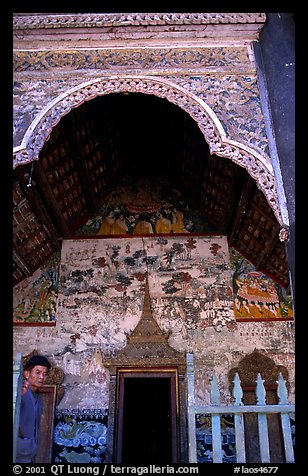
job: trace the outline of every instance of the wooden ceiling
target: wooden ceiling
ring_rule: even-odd
[[[13,196],[14,212],[14,257],[14,285],[29,276],[49,258],[61,245],[61,240],[74,235],[77,229],[96,213],[108,195],[116,186],[123,175],[153,177],[164,176],[174,188],[180,191],[192,210],[197,211],[216,227],[218,233],[227,235],[229,243],[260,270],[267,274],[285,287],[289,288],[289,277],[285,246],[278,238],[280,227],[265,197],[245,170],[228,159],[210,155],[208,146],[196,123],[183,110],[164,99],[139,93],[123,94],[118,93],[96,98],[72,110],[54,127],[50,137],[41,151],[39,160],[16,168],[14,172]]]

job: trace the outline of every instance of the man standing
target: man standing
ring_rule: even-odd
[[[35,462],[37,447],[40,422],[42,411],[42,398],[39,392],[40,388],[44,385],[49,371],[51,369],[51,365],[47,358],[41,355],[33,355],[26,363],[24,367],[24,374],[25,380],[23,383],[20,409],[19,426],[17,441],[16,458],[16,462],[23,463],[28,463]]]

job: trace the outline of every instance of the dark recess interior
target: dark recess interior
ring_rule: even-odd
[[[122,451],[122,463],[137,464],[164,464],[172,462],[172,447],[170,397],[170,379],[166,378],[125,378]]]

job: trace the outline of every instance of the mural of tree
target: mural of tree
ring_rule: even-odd
[[[167,294],[171,294],[175,293],[179,291],[185,295],[187,291],[187,288],[192,279],[192,276],[187,272],[178,272],[180,273],[175,273],[171,279],[167,281],[162,285],[163,291]],[[178,285],[179,287],[176,286]]]
[[[217,254],[219,250],[222,247],[216,243],[213,243],[210,248],[211,253],[215,256],[217,256]]]
[[[173,279],[175,283],[179,284],[184,295],[186,294],[188,286],[192,279],[192,276],[187,272],[180,272],[175,274],[174,273]]]
[[[123,300],[126,295],[127,289],[132,283],[132,279],[129,277],[122,274],[117,274],[116,276],[116,280],[119,283],[114,286],[114,289],[117,291],[123,294],[121,296]]]
[[[134,267],[136,264],[136,260],[132,257],[127,257],[124,259],[124,263],[126,267],[127,272],[128,270],[129,267]]]
[[[163,256],[163,262],[165,262],[167,269],[170,269],[173,259],[174,255],[174,252],[171,250],[167,250]]]
[[[136,251],[135,251],[133,255],[131,256],[136,260],[137,260],[146,256],[146,254],[145,250],[141,249]]]
[[[158,256],[146,256],[143,260],[143,261],[146,265],[147,266],[152,266],[157,262],[158,258]]]
[[[157,237],[156,243],[161,246],[160,247],[161,251],[163,251],[164,246],[167,245],[168,241],[167,239],[163,237],[159,237],[158,239]]]
[[[107,262],[105,257],[101,256],[103,257],[94,258],[92,262],[93,266],[97,267],[101,267],[103,268],[107,266]]]
[[[185,249],[183,244],[182,243],[175,242],[172,246],[170,251],[171,251],[173,256],[179,255],[180,259],[185,259]]]
[[[193,238],[191,238],[193,237],[189,238],[185,244],[185,245],[187,249],[187,260],[191,259],[191,256],[192,250],[196,248],[195,244],[198,242]]]
[[[113,245],[115,246],[112,246],[112,252],[111,259],[114,265],[116,266],[117,262],[116,259],[119,255],[119,254],[121,247],[117,245]]]
[[[163,291],[167,294],[173,294],[181,290],[181,288],[175,286],[175,283],[173,279],[171,279],[163,283],[162,287]]]
[[[147,273],[138,272],[133,274],[134,278],[136,278],[139,282],[143,282],[145,280],[146,276]]]

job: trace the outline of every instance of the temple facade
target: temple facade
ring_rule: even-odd
[[[40,449],[41,462],[71,463],[188,463],[194,434],[197,463],[213,463],[213,432],[208,414],[197,412],[193,432],[188,426],[189,397],[193,394],[194,406],[203,408],[212,404],[211,381],[218,381],[220,405],[234,405],[234,373],[240,378],[244,404],[256,404],[256,381],[260,373],[267,393],[267,404],[277,404],[277,384],[283,377],[288,393],[287,404],[295,404],[294,374],[294,178],[293,71],[293,18],[291,14],[239,13],[126,13],[52,14],[14,14],[14,148],[13,152],[14,234],[13,348],[16,359],[20,352],[24,360],[33,353],[44,353],[54,365],[46,385],[43,430],[48,445]],[[268,417],[270,462],[288,462],[280,421],[275,414]],[[221,418],[222,462],[236,462],[235,418],[225,415]],[[256,433],[255,415],[245,415],[246,462],[263,462],[261,446],[253,443]],[[273,69],[273,49],[284,71]],[[188,357],[193,359],[193,380],[188,380]],[[290,413],[290,429],[294,438],[295,416]],[[289,111],[281,117],[282,106]],[[275,38],[281,47],[275,50]]]

